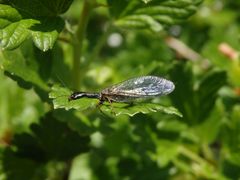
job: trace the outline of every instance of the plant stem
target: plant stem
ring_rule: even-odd
[[[91,61],[88,61],[89,63],[96,60],[99,54],[99,53],[105,44],[108,36],[112,30],[112,25],[110,21],[106,26],[106,30],[103,35],[102,35],[98,41],[98,42],[94,49],[93,50],[93,51],[89,59]]]
[[[181,146],[179,150],[180,150],[181,154],[185,155],[185,156],[194,161],[202,165],[207,163],[207,161],[206,161],[190,150],[186,148],[183,146]]]
[[[80,79],[81,73],[80,66],[80,62],[82,55],[82,47],[85,35],[85,33],[91,10],[94,6],[93,3],[94,5],[95,0],[84,0],[83,3],[82,12],[79,21],[77,30],[73,37],[73,60],[72,79],[73,89],[78,89],[80,85]]]

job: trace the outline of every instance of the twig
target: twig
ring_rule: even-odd
[[[224,42],[220,44],[219,43],[218,49],[220,52],[231,60],[237,59],[239,56],[239,55],[238,51],[234,49],[228,44]]]
[[[179,54],[183,57],[187,59],[192,61],[196,61],[202,59],[203,59],[200,54],[196,53],[195,51],[190,48],[185,44],[181,41],[173,37],[169,36],[165,39],[165,41],[169,47],[173,49]]]

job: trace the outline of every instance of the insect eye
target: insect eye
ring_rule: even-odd
[[[86,96],[86,93],[82,92],[75,92],[71,94],[68,99],[69,99],[69,101],[78,99],[82,97]]]
[[[69,97],[68,99],[69,101],[74,100],[76,99],[78,94],[76,93],[72,93]]]
[[[74,97],[72,93],[68,98],[68,101],[74,100]]]

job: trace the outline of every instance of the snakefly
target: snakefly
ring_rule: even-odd
[[[79,92],[75,92],[70,95],[68,99],[70,101],[78,99],[85,97],[90,98],[95,98],[99,99],[99,105],[103,104],[104,101],[108,101],[109,103],[116,102],[131,102],[137,99],[142,99],[151,98],[159,96],[166,95],[170,93],[174,90],[175,86],[172,82],[163,78],[155,76],[141,76],[139,77],[133,78],[122,82],[104,89],[98,93]]]

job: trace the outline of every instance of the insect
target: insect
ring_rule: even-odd
[[[70,101],[78,99],[85,97],[90,98],[95,98],[99,99],[99,105],[103,104],[106,100],[110,103],[115,102],[131,102],[137,99],[140,99],[151,98],[159,96],[166,95],[170,93],[175,89],[175,85],[170,81],[166,79],[160,77],[154,76],[142,76],[134,78],[122,82],[118,84],[108,87],[102,90],[101,92],[97,93],[79,92],[75,92],[70,95],[68,99]]]

